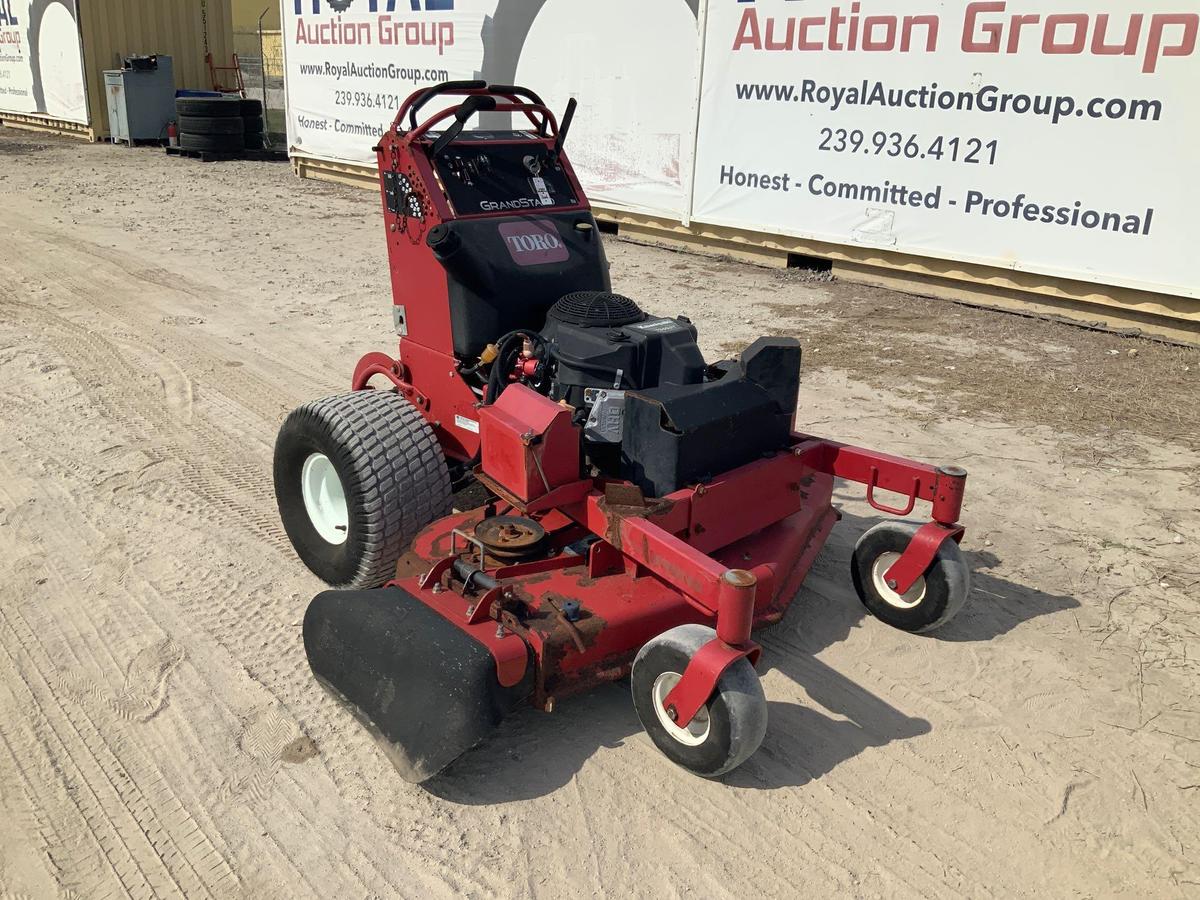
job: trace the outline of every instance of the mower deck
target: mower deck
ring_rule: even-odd
[[[500,684],[516,684],[525,674],[524,641],[532,643],[540,659],[531,704],[548,712],[556,700],[626,676],[637,649],[653,636],[683,623],[713,624],[717,610],[679,590],[665,577],[624,554],[610,542],[596,539],[581,554],[575,546],[590,533],[564,510],[532,516],[546,527],[556,555],[522,564],[486,557],[479,568],[477,551],[458,539],[458,550],[467,550],[473,566],[500,584],[498,597],[486,591],[458,593],[447,578],[429,578],[458,556],[450,552],[457,534],[471,534],[490,509],[482,507],[438,521],[422,532],[398,566],[398,578],[392,584],[409,592],[490,650]],[[813,502],[767,529],[734,542],[706,557],[695,554],[714,570],[750,568],[758,577],[752,627],[756,629],[779,621],[839,516],[829,505],[830,478],[814,479]],[[656,530],[667,515],[642,508],[608,506],[610,516],[641,520]],[[572,510],[581,520],[587,517],[583,504]],[[599,505],[605,495],[596,492],[588,500]],[[573,600],[579,611],[563,608]]]
[[[863,464],[873,485],[895,485],[910,478],[911,497],[953,496],[958,475],[831,442],[796,435],[794,448],[731,472],[713,481],[650,502],[624,482],[594,483],[578,501],[554,507],[501,500],[438,520],[422,531],[398,563],[396,580],[375,591],[327,592],[316,599],[305,621],[306,648],[315,674],[328,685],[334,684],[359,718],[371,722],[403,777],[422,781],[484,737],[505,714],[523,702],[549,713],[560,699],[627,676],[639,649],[654,637],[684,624],[733,628],[714,643],[718,656],[686,672],[671,695],[684,726],[703,704],[728,665],[740,657],[758,658],[749,632],[781,620],[840,515],[831,505],[834,474],[857,474]],[[497,558],[475,535],[479,525],[516,513],[541,526],[546,536],[536,559]],[[436,668],[425,655],[456,659],[450,683],[436,685],[437,710],[408,701],[403,716],[392,712],[405,684],[428,683]],[[745,580],[731,603],[724,578],[733,571]],[[752,602],[747,620],[737,603],[748,594]],[[459,724],[435,728],[437,721]]]

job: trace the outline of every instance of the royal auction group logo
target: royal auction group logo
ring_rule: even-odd
[[[403,12],[407,6],[412,12],[441,12],[454,10],[454,0],[357,0],[360,11],[364,10],[369,13],[394,13],[398,7]],[[356,0],[294,0],[294,10],[296,15],[305,14],[305,6],[311,6],[311,14],[320,15],[326,7],[338,14],[347,12],[355,4]],[[0,0],[1,6],[9,0]]]

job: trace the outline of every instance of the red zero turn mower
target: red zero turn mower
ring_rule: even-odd
[[[767,705],[754,667],[760,652],[750,634],[782,617],[839,516],[830,503],[835,477],[862,484],[874,509],[904,517],[922,500],[933,506],[927,524],[884,523],[863,534],[853,554],[852,582],[869,612],[896,628],[921,633],[946,623],[968,599],[968,572],[958,549],[965,474],[794,432],[802,349],[793,338],[760,338],[736,359],[706,363],[690,320],[646,315],[632,300],[610,292],[608,265],[587,199],[562,149],[575,101],[560,123],[532,90],[476,82],[445,83],[410,95],[377,147],[400,358],[370,352],[356,365],[351,392],[309,403],[287,417],[277,440],[273,477],[283,523],[302,561],[333,588],[311,601],[302,634],[312,673],[373,730],[406,780],[425,781],[487,735],[513,708],[526,703],[548,712],[567,696],[630,675],[635,709],[655,745],[680,766],[708,778],[730,771],[755,753],[766,731]],[[492,498],[477,509],[451,514],[451,490],[474,478]],[[481,110],[514,114],[520,131],[463,131]],[[460,102],[418,122],[420,110],[446,95]],[[898,509],[876,500],[879,489],[906,497]]]

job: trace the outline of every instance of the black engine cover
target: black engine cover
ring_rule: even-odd
[[[563,399],[579,409],[584,406],[585,388],[632,389],[670,384],[683,385],[698,384],[703,380],[706,364],[696,342],[696,328],[687,320],[644,317],[639,321],[614,326],[602,325],[580,325],[556,320],[552,312],[542,335],[552,344],[557,367],[550,396],[557,401]]]
[[[490,342],[516,329],[540,330],[552,305],[563,295],[582,286],[601,291],[609,288],[608,266],[592,214],[544,212],[537,215],[451,221],[432,228],[426,242],[446,270],[454,351],[461,360],[475,359]]]
[[[716,380],[694,385],[663,385],[626,394],[622,442],[622,476],[637,484],[647,496],[661,497],[690,484],[699,483],[788,446],[798,396],[801,352],[798,341],[786,338],[759,338],[738,360],[717,364],[724,376]]]

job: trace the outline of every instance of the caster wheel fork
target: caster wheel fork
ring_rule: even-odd
[[[662,702],[679,682],[691,659],[702,647],[717,637],[714,629],[700,625],[683,625],[660,634],[645,645],[635,658],[631,679],[634,705],[642,725],[660,751],[678,765],[699,776],[714,778],[733,770],[747,760],[761,745],[767,726],[767,704],[757,672],[747,659],[741,658],[724,671],[713,694],[685,726],[677,725]]]

